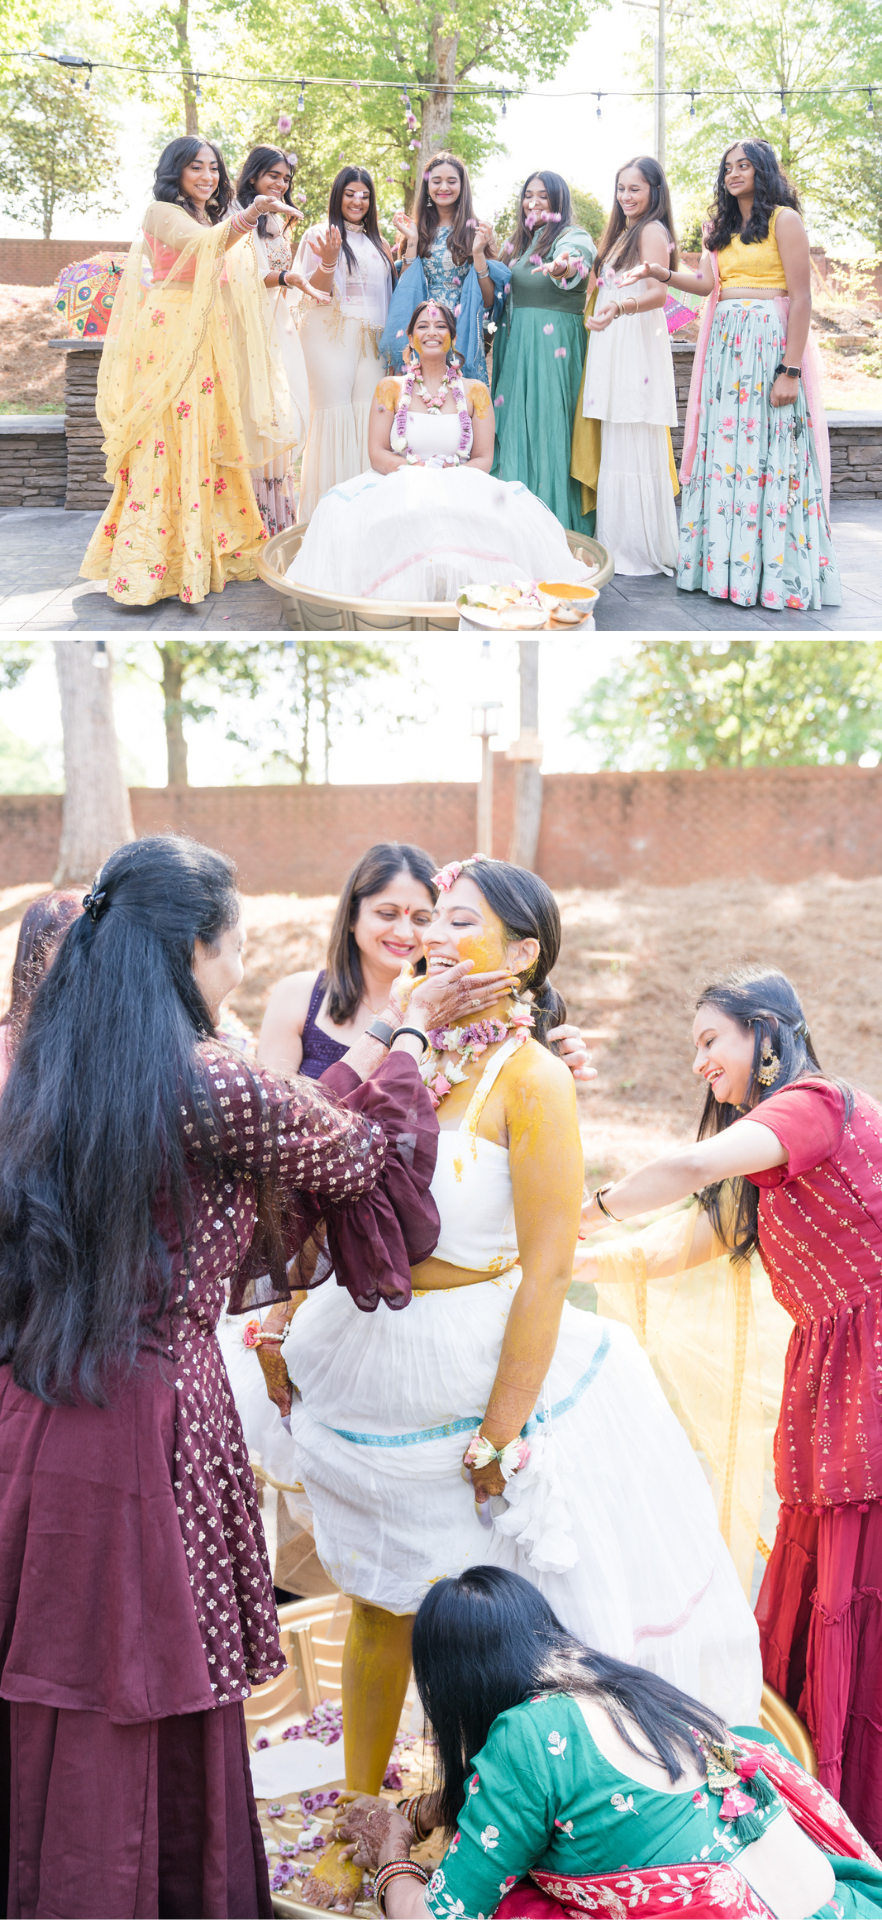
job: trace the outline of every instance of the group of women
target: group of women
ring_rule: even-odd
[[[365,167],[344,166],[332,185],[326,223],[309,227],[294,251],[293,159],[267,146],[248,155],[234,192],[218,148],[194,138],[174,141],[161,156],[141,238],[129,255],[102,359],[98,401],[115,495],[83,563],[120,604],[140,605],[172,594],[193,602],[232,579],[253,578],[261,540],[299,520],[310,523],[291,574],[300,582],[368,598],[451,599],[463,584],[529,575],[578,581],[586,575],[563,536],[595,532],[623,574],[675,573],[681,589],[773,609],[837,604],[841,593],[829,522],[829,448],[811,329],[809,247],[796,196],[765,140],[739,141],[724,153],[697,272],[681,268],[668,185],[659,163],[643,156],[618,169],[612,213],[598,244],[577,223],[566,181],[541,169],[523,183],[513,239],[500,248],[489,221],[476,217],[466,165],[447,151],[428,158],[411,215],[394,215],[395,246],[380,233],[375,184]],[[671,432],[678,414],[665,304],[671,287],[706,300],[686,418],[679,530]],[[303,451],[298,510],[294,468]]]
[[[707,1096],[698,1139],[582,1201],[583,1161],[569,1066],[585,1060],[550,977],[562,936],[554,897],[532,872],[476,857],[440,868],[406,845],[371,848],[344,890],[325,970],[278,984],[253,1064],[218,1034],[223,999],[242,981],[244,928],[230,863],[203,845],[168,837],[134,841],[110,856],[78,912],[66,897],[24,929],[0,1095],[0,1770],[9,1829],[9,1915],[269,1915],[269,1884],[251,1790],[241,1701],[284,1666],[247,1445],[257,1443],[309,1511],[320,1561],[353,1605],[344,1663],[344,1762],[358,1800],[302,1892],[307,1905],[351,1911],[366,1864],[390,1916],[673,1910],[804,1920],[882,1911],[882,1667],[878,1325],[882,1111],[870,1096],[823,1074],[794,987],[775,970],[737,973],[699,993],[691,1043]],[[727,1545],[750,1496],[739,1459],[715,1459],[712,1417],[694,1415],[695,1379],[738,1447],[747,1446],[754,1249],[792,1322],[775,1450],[780,1520],[754,1620]],[[438,1753],[438,1791],[394,1814],[379,1793],[412,1662]],[[684,1431],[614,1296],[633,1296],[638,1334],[685,1281],[692,1382],[663,1338],[653,1346]],[[757,1724],[762,1674],[808,1722],[821,1782],[770,1746]],[[227,1296],[229,1313],[256,1318],[228,1373],[214,1334]],[[582,1242],[601,1225],[674,1207],[633,1238]],[[718,1352],[701,1289],[728,1274]],[[447,1838],[432,1881],[411,1848],[435,1827]],[[598,1315],[566,1304],[574,1269],[598,1288]],[[274,1358],[262,1416],[242,1369]],[[721,1520],[686,1431],[717,1481]]]

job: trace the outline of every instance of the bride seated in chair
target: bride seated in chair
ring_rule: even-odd
[[[520,482],[504,482],[490,476],[494,447],[494,416],[489,391],[480,381],[465,381],[452,344],[457,323],[450,309],[430,301],[418,305],[407,328],[410,362],[403,376],[383,380],[377,388],[369,429],[370,471],[331,489],[318,504],[287,577],[301,587],[335,588],[343,597],[452,602],[465,586],[490,581],[507,586],[517,580],[545,579],[580,584],[589,582],[589,568],[571,554],[564,530],[550,510]]]

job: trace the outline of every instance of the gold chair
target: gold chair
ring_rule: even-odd
[[[302,543],[309,520],[271,537],[262,547],[257,562],[259,577],[285,598],[284,621],[290,629],[300,631],[370,631],[394,629],[415,631],[456,630],[459,625],[459,610],[455,605],[437,602],[404,602],[342,597],[335,592],[300,587],[284,578]],[[601,569],[589,584],[598,590],[610,582],[614,573],[614,559],[607,549],[594,539],[567,530],[566,537],[573,555]]]
[[[817,1759],[807,1727],[782,1697],[769,1684],[763,1684],[759,1720],[761,1726],[780,1741],[811,1777],[817,1778],[819,1772]]]

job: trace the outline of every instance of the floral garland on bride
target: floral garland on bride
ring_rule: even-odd
[[[398,407],[394,416],[390,437],[391,450],[405,454],[409,463],[417,464],[417,457],[408,451],[407,434],[407,421],[415,385],[419,380],[428,412],[441,412],[448,390],[456,401],[459,420],[459,449],[455,454],[444,456],[443,463],[458,466],[463,459],[467,459],[471,448],[472,429],[462,372],[458,365],[447,369],[437,395],[430,397],[424,388],[420,363],[416,361],[405,373]]]

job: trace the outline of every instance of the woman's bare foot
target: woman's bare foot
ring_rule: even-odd
[[[339,1842],[331,1842],[303,1885],[302,1896],[304,1903],[323,1910],[352,1914],[363,1885],[363,1870],[348,1857],[351,1850]]]

